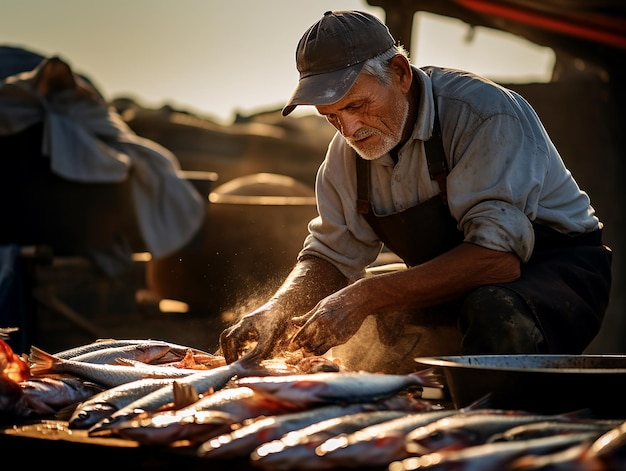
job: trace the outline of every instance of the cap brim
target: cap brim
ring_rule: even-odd
[[[282,110],[282,116],[286,116],[292,112],[298,105],[326,105],[335,103],[344,97],[353,85],[361,71],[364,64],[360,63],[353,66],[340,70],[327,73],[308,76],[300,79],[296,88],[288,102]]]

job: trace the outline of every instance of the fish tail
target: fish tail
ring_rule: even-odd
[[[444,387],[443,380],[441,373],[439,373],[435,367],[427,368],[410,374],[418,379],[420,383],[423,387],[437,388],[439,389]]]
[[[30,354],[29,356],[30,368],[32,375],[44,374],[53,372],[54,365],[58,363],[59,359],[53,355],[46,352],[35,346],[31,346]]]

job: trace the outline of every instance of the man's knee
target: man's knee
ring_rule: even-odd
[[[544,338],[538,325],[533,311],[523,298],[515,292],[505,287],[488,285],[478,288],[470,293],[463,303],[459,317],[459,328],[463,336],[461,348],[463,354],[504,354],[527,353],[544,353],[547,349]]]

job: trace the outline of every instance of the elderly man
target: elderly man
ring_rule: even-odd
[[[563,162],[536,113],[520,95],[469,72],[436,67],[416,68],[410,64],[406,50],[394,40],[386,26],[371,14],[355,11],[329,11],[305,32],[297,46],[296,61],[301,78],[282,115],[301,105],[313,105],[337,130],[317,175],[316,190],[319,216],[310,222],[308,234],[293,270],[271,299],[221,333],[220,346],[228,363],[237,359],[251,346],[265,358],[287,349],[322,355],[330,351],[350,368],[394,373],[415,370],[415,355],[545,353],[581,353],[598,332],[608,303],[611,280],[611,251],[602,242],[602,227],[586,193],[581,190]],[[384,246],[403,259],[407,268],[373,275],[366,271]]]

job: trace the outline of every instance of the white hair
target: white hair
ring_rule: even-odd
[[[409,59],[409,52],[401,45],[394,45],[386,51],[366,61],[361,72],[376,77],[382,84],[389,85],[391,82],[391,75],[389,67],[390,60],[397,55],[401,55]]]

